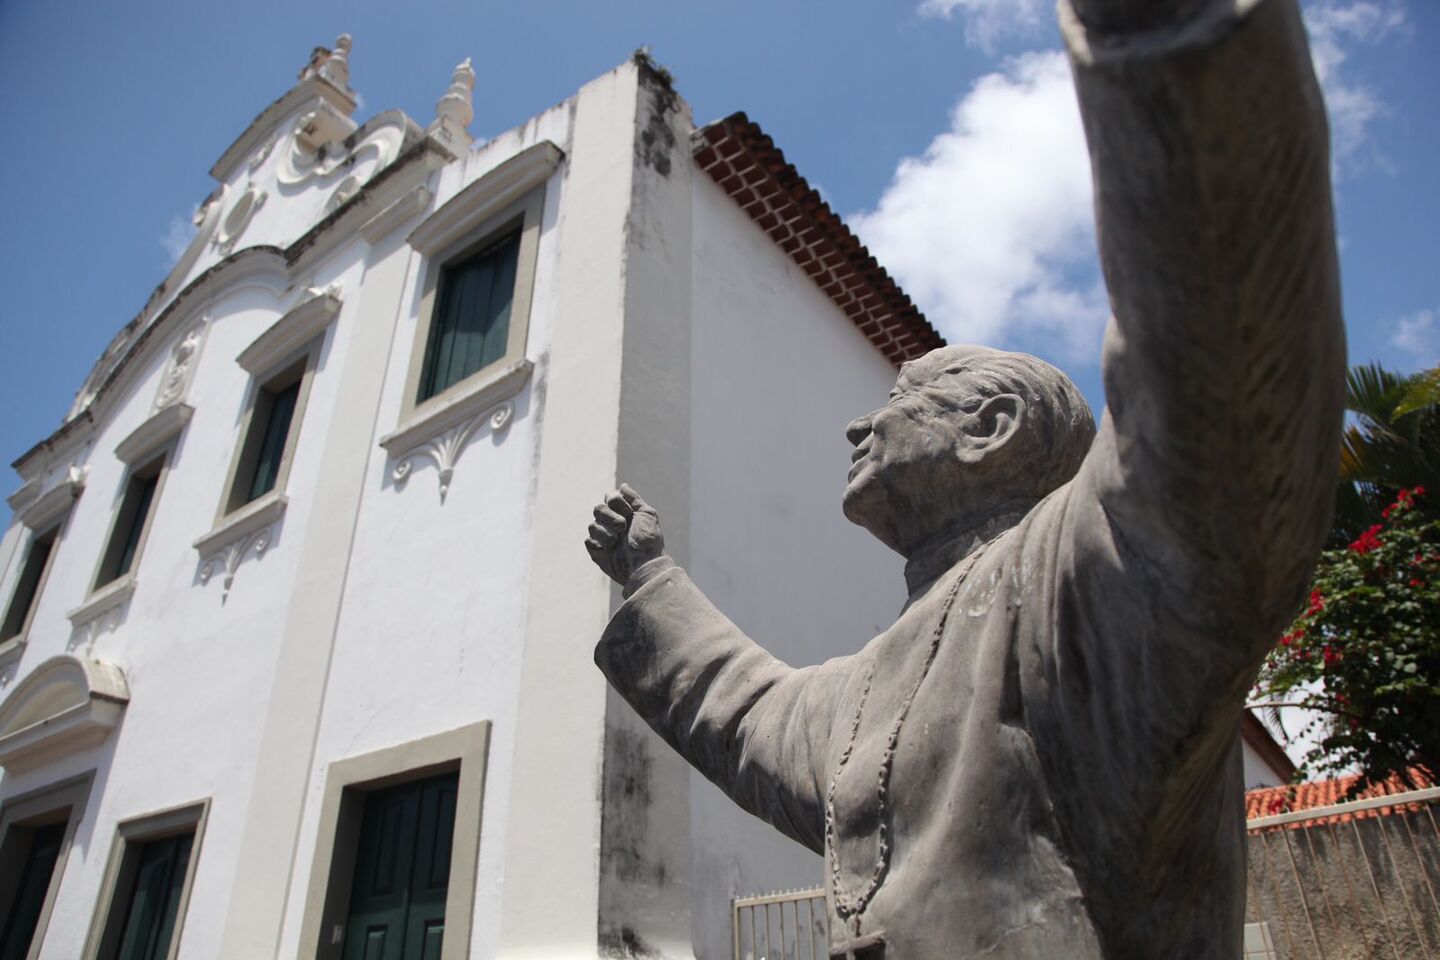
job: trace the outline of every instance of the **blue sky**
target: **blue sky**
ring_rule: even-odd
[[[357,119],[394,106],[427,124],[457,62],[471,56],[477,73],[474,132],[482,137],[508,128],[559,101],[645,44],[672,72],[700,122],[745,109],[860,233],[947,337],[1033,351],[1068,369],[1097,408],[1103,401],[1097,365],[1104,309],[1089,219],[1088,171],[1048,0],[948,0],[700,3],[693,0],[494,3],[125,3],[0,1],[0,290],[0,454],[7,463],[57,427],[92,362],[168,271],[192,210],[212,189],[208,167],[261,109],[288,88],[312,47],[352,33],[351,83],[363,96]],[[1433,159],[1440,154],[1439,67],[1440,6],[1427,0],[1319,0],[1305,5],[1335,130],[1338,211],[1351,358],[1409,371],[1440,362],[1440,185]],[[857,411],[835,411],[839,428]]]

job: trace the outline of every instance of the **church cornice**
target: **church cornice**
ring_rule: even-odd
[[[148,345],[159,342],[176,325],[175,320],[191,317],[191,308],[213,295],[244,280],[270,274],[285,283],[289,280],[284,251],[274,247],[251,247],[227,257],[205,271],[189,284],[148,324],[136,332],[99,380],[83,409],[12,462],[12,467],[23,476],[38,462],[43,465],[61,457],[75,445],[89,435],[95,424],[103,420],[109,411],[110,401]],[[126,328],[138,327],[141,317],[137,317]],[[96,379],[93,372],[86,382],[87,386]],[[96,365],[105,364],[110,351]]]
[[[239,250],[210,267],[183,288],[148,324],[145,310],[127,325],[114,346],[101,357],[81,390],[92,394],[79,404],[81,409],[46,438],[38,442],[13,462],[12,466],[23,478],[62,459],[93,433],[94,426],[106,419],[112,399],[135,370],[144,366],[140,361],[212,299],[248,279],[270,276],[277,297],[283,296],[298,278],[352,235],[359,239],[361,226],[453,158],[443,146],[426,136],[409,144],[388,167],[382,169],[345,202],[287,247],[257,246]],[[407,136],[420,134],[413,122],[407,125]]]

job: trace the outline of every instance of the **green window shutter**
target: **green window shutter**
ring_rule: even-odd
[[[165,960],[178,916],[179,901],[184,887],[194,836],[188,833],[143,843],[138,853],[133,885],[129,891],[129,900],[123,915],[123,925],[115,960]]]
[[[344,960],[428,960],[439,957],[443,937],[458,776],[457,772],[368,793],[365,801],[343,949]]]
[[[287,443],[301,384],[298,380],[270,397],[254,473],[251,479],[246,502],[252,501],[274,489]]]
[[[134,506],[129,515],[127,528],[124,533],[124,541],[112,579],[122,576],[130,571],[149,514],[159,477],[158,473],[148,477],[135,480]]]
[[[424,401],[505,356],[518,259],[520,233],[515,232],[477,254],[442,269],[417,401]]]
[[[30,836],[30,848],[22,868],[20,882],[13,901],[6,905],[0,925],[0,960],[24,960],[30,949],[40,914],[60,851],[67,824],[63,821],[35,829]]]

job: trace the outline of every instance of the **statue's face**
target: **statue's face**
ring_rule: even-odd
[[[970,523],[1000,508],[1025,509],[1073,477],[1095,436],[1094,422],[1082,398],[1061,372],[1033,357],[972,345],[953,345],[940,348],[903,365],[887,405],[850,423],[846,433],[855,449],[843,497],[844,515],[908,558],[913,550],[958,523]]]
[[[850,423],[845,433],[855,448],[842,500],[846,516],[898,551],[907,556],[917,519],[937,525],[947,523],[956,509],[963,509],[967,482],[963,453],[968,440],[964,427],[967,419],[964,381],[960,367],[940,351],[904,365],[885,406]]]

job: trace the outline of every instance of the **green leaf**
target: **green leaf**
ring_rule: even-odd
[[[1397,419],[1424,409],[1440,407],[1440,366],[1415,376],[1391,415]]]

